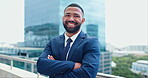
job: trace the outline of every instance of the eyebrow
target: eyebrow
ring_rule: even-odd
[[[72,14],[76,15],[78,15],[80,14],[74,13]],[[64,13],[66,14],[70,14],[72,13]]]
[[[70,13],[64,13],[67,14],[72,14]]]

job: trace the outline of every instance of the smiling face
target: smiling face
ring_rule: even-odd
[[[81,10],[82,9],[80,9],[77,7],[69,7],[64,11],[63,22],[64,27],[68,33],[76,33],[80,30],[81,24],[86,20],[83,18],[83,14]]]

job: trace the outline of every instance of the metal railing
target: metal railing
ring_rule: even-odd
[[[0,54],[0,58],[2,58],[10,60],[10,68],[12,71],[13,67],[13,60],[26,63],[30,63],[31,65],[31,72],[34,72],[34,65],[36,65],[36,61],[25,59],[20,58],[12,56],[11,56]],[[39,75],[41,74],[37,73],[37,78],[39,78]]]
[[[95,78],[124,78],[126,77],[122,77],[113,75],[100,73],[97,73],[97,76],[99,76]]]
[[[0,58],[2,58],[7,59],[11,61],[10,64],[10,68],[12,71],[13,67],[13,60],[22,62],[26,63],[30,63],[31,65],[31,72],[34,72],[34,65],[36,65],[36,61],[25,59],[20,58],[12,56],[11,56],[0,54]],[[117,76],[106,74],[101,73],[97,73],[97,74],[96,78],[125,78],[123,77]],[[37,78],[39,78],[40,74],[38,72],[37,74]]]

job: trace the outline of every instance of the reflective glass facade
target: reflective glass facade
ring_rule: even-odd
[[[54,37],[59,35],[59,1],[57,0],[34,0],[36,1],[30,0],[25,0],[25,39],[24,37],[25,42],[24,42],[26,47],[45,47],[47,42],[51,39],[50,38]]]

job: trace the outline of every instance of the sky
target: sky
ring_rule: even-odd
[[[129,45],[140,45],[147,44],[148,46],[148,0],[106,0],[106,42],[109,43],[110,43],[117,47],[121,47]]]
[[[105,15],[106,21],[105,19],[106,27],[106,42],[111,44],[117,47],[121,47],[129,45],[148,45],[148,22],[147,24],[148,18],[148,1],[146,0],[105,0],[105,6],[106,10]],[[24,41],[24,0],[0,0],[0,38],[0,42],[7,42],[11,43],[22,42]]]
[[[10,43],[8,42],[12,43],[21,42],[24,40],[24,1],[22,0],[0,0],[0,42],[6,42]]]

